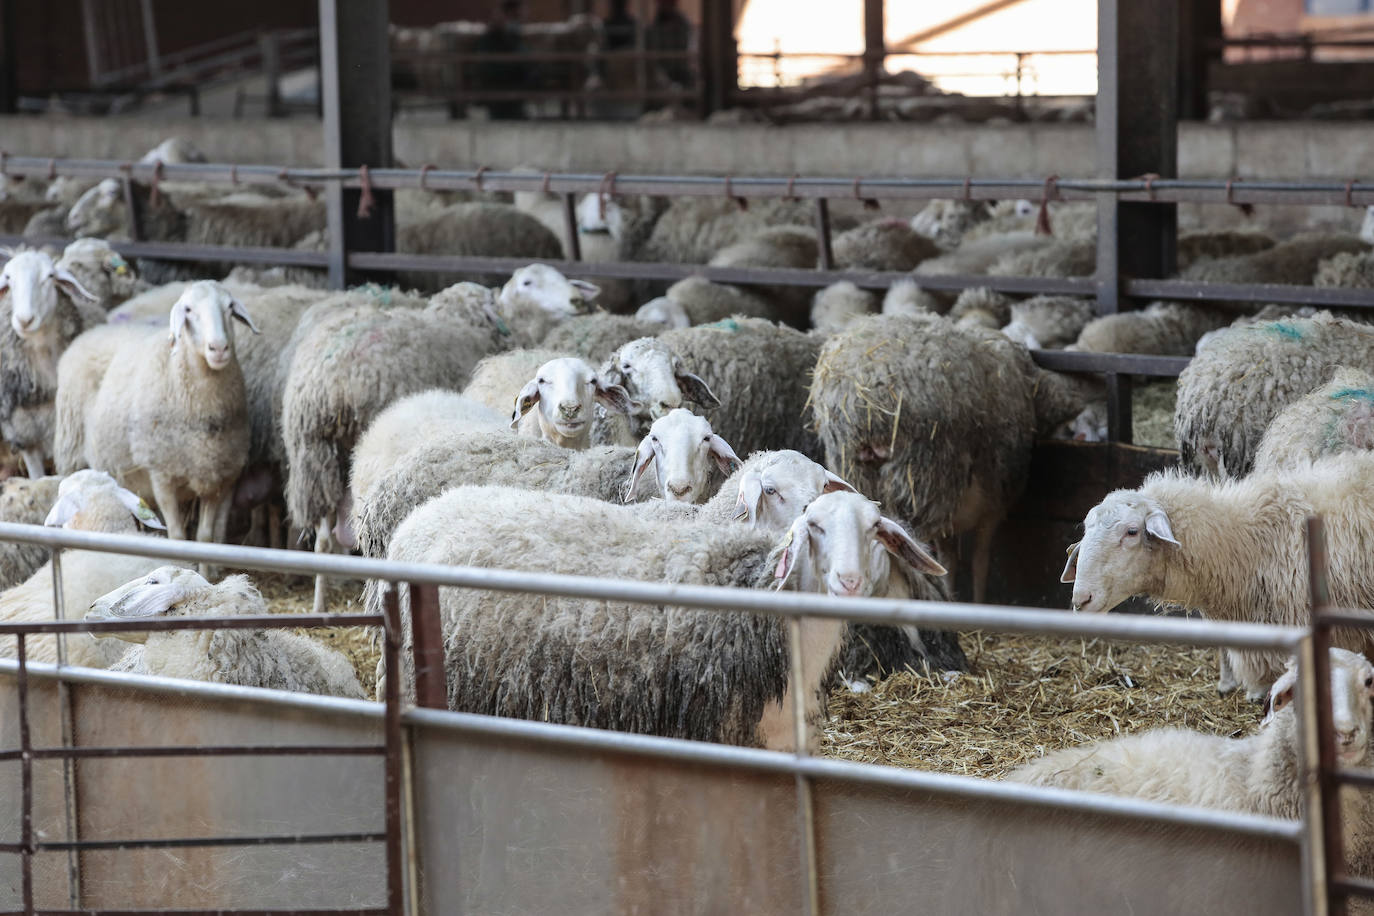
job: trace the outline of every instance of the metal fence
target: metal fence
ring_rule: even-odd
[[[1335,769],[1323,641],[1330,625],[1369,624],[1369,618],[1320,609],[1316,629],[924,602],[860,599],[417,564],[0,524],[0,540],[290,573],[385,580],[412,589],[413,658],[420,706],[444,707],[443,658],[438,641],[438,587],[460,587],[782,616],[796,629],[806,616],[941,629],[959,628],[1292,652],[1301,659],[1300,703],[1308,804],[1300,822],[815,758],[803,715],[794,715],[796,752],[789,754],[402,707],[400,677],[387,677],[382,743],[350,738],[318,743],[204,740],[197,744],[82,744],[77,734],[138,732],[144,713],[79,692],[118,689],[240,702],[249,710],[291,708],[376,721],[369,704],[31,663],[24,644],[33,634],[382,624],[387,671],[396,672],[402,638],[394,588],[383,617],[369,614],[0,623],[0,635],[18,639],[17,659],[0,662],[0,682],[13,679],[18,748],[0,753],[0,784],[20,815],[19,836],[0,850],[20,858],[20,913],[153,912],[177,899],[136,906],[100,904],[118,878],[137,883],[140,868],[92,856],[201,849],[382,843],[385,857],[353,878],[386,888],[382,903],[308,911],[347,913],[573,911],[625,909],[625,894],[648,894],[652,912],[703,911],[714,901],[730,906],[761,893],[755,912],[878,912],[917,893],[937,911],[1017,912],[1030,895],[1051,909],[1129,904],[1138,912],[1176,911],[1184,891],[1198,908],[1222,899],[1263,912],[1325,912],[1326,896],[1374,894],[1374,882],[1342,874],[1336,785],[1374,785],[1374,772]],[[117,758],[287,759],[305,754],[326,785],[325,760],[383,756],[384,831],[243,833],[205,815],[202,836],[136,836],[163,811],[188,803],[177,795],[228,791],[195,778],[167,779],[112,837],[82,838],[110,784],[74,770]],[[205,907],[230,912],[247,873],[262,881],[262,868],[294,872],[277,860],[246,869],[214,858],[191,879],[160,878],[159,888],[191,894]],[[184,719],[221,723],[217,713],[158,706],[156,721],[171,731]],[[700,845],[705,834],[756,857],[745,870]],[[43,705],[38,722],[50,737],[63,702],[72,725],[57,739],[32,739],[32,703]],[[252,791],[274,798],[307,788],[273,784],[274,763],[261,772]],[[321,900],[284,886],[285,903],[251,912],[292,912]],[[1130,849],[1130,865],[1104,881],[1102,853]],[[919,836],[887,836],[920,811],[928,817]],[[15,735],[4,688],[0,686],[0,741]],[[50,861],[36,873],[53,886],[35,885],[36,862],[51,853],[67,853],[66,874]],[[62,762],[61,791],[34,768],[45,761]],[[218,868],[239,876],[223,882],[227,903],[206,890]],[[1325,567],[1318,534],[1312,562],[1314,589],[1321,589]],[[47,800],[41,833],[35,823],[35,786]],[[698,871],[704,860],[723,870],[719,887]],[[120,792],[144,800],[150,789],[120,783]],[[603,842],[620,851],[614,864],[598,858]],[[69,908],[52,906],[54,887],[70,894]],[[64,608],[59,576],[54,577],[54,607]],[[7,780],[4,765],[18,761],[18,779]]]

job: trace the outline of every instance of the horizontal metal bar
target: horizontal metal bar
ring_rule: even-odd
[[[1374,307],[1374,289],[1350,288],[1332,288],[1270,284],[1222,284],[1173,279],[1161,280],[1130,279],[1123,282],[1127,295],[1143,298],[1181,300],[1233,300],[1260,303],[1282,303],[1352,307]]]
[[[1337,782],[1348,785],[1374,788],[1374,769],[1368,768],[1338,768],[1331,775]]]
[[[366,908],[244,909],[187,910],[181,909],[122,909],[76,910],[35,909],[35,916],[171,916],[194,913],[200,916],[392,916],[391,911],[384,907]]]
[[[327,266],[328,253],[284,248],[258,247],[242,247],[166,242],[113,241],[108,244],[122,256],[156,258],[166,260],[257,263],[320,268]],[[0,235],[0,245],[11,246],[20,244],[65,246],[75,240],[70,238],[55,236]]]
[[[668,61],[691,62],[699,58],[693,51],[620,49],[609,50],[593,49],[578,51],[531,50],[527,51],[480,51],[441,49],[392,48],[390,58],[393,62],[416,60],[428,62],[450,62],[455,63],[501,61],[532,63],[602,61]]]
[[[380,626],[385,622],[380,614],[265,614],[227,617],[164,617],[121,620],[112,619],[92,620],[57,620],[24,622],[0,621],[0,636],[22,633],[66,633],[77,632],[100,633],[155,632],[190,630],[315,628],[357,626]]]
[[[980,628],[1006,632],[1084,635],[1123,640],[1251,649],[1291,650],[1307,632],[1304,628],[1177,618],[1156,618],[1133,615],[1079,615],[1067,611],[866,598],[842,598],[819,594],[663,583],[393,561],[81,531],[0,522],[0,540],[273,571],[527,593],[538,593],[656,605],[677,605],[715,611],[744,611],[789,617],[806,616],[941,628]],[[0,625],[0,632],[52,632],[52,624],[10,624]],[[133,629],[120,621],[105,629]],[[361,615],[339,615],[369,620]]]
[[[1332,610],[1323,610],[1315,616],[1314,622],[1322,626],[1348,626],[1368,628],[1374,628],[1374,611],[1363,611],[1352,609],[1334,609]]]
[[[1347,896],[1355,896],[1367,898],[1374,898],[1374,878],[1349,875],[1338,875],[1331,881],[1331,890],[1335,893]]]
[[[632,734],[604,730],[417,708],[402,713],[405,724],[509,740],[522,740],[547,746],[574,747],[601,752],[623,753],[679,762],[806,776],[810,778],[1024,804],[1222,830],[1297,843],[1302,832],[1299,822],[1210,809],[1160,804],[1131,798],[1100,795],[928,771],[912,770],[739,747]]]
[[[1113,372],[1147,376],[1176,377],[1186,368],[1190,361],[1189,357],[1179,357],[1121,353],[1102,353],[1086,351],[1032,350],[1031,355],[1036,364],[1044,368],[1067,372]]]
[[[385,841],[386,833],[372,832],[353,833],[228,837],[203,837],[151,839],[56,841],[41,841],[33,844],[36,851],[157,849],[283,845],[326,845],[350,843],[371,843]]]
[[[377,756],[385,754],[385,746],[361,745],[237,745],[219,746],[208,745],[202,746],[170,747],[102,747],[34,748],[29,755],[35,759],[147,758],[164,757],[192,757],[207,756],[224,757],[247,756]]]

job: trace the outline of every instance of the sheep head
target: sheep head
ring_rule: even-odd
[[[780,588],[794,575],[798,576],[801,590],[827,593],[841,597],[869,597],[887,582],[893,558],[916,572],[943,576],[947,571],[901,525],[880,513],[877,504],[859,494],[842,490],[825,494],[815,499],[793,523],[779,546],[780,552],[774,574]]]
[[[95,236],[105,237],[126,227],[127,213],[121,184],[118,180],[106,178],[81,195],[72,206],[66,217],[66,226],[77,238]]]
[[[668,328],[683,328],[691,326],[691,321],[684,307],[677,301],[666,296],[659,296],[642,305],[635,313],[635,317],[639,320],[650,323],[661,324]]]
[[[840,491],[857,492],[851,485],[821,465],[796,451],[783,450],[773,454],[766,460],[745,470],[740,476],[734,518],[763,531],[781,532],[787,529],[806,507],[824,493]]]
[[[144,619],[157,616],[176,616],[178,605],[193,594],[209,587],[210,583],[193,570],[168,565],[160,567],[96,599],[91,605],[84,619],[97,621]],[[129,642],[145,643],[149,634],[145,632],[109,634]]]
[[[1110,494],[1086,516],[1083,540],[1071,546],[1061,582],[1073,583],[1072,603],[1075,610],[1094,612],[1109,611],[1133,595],[1149,593],[1162,585],[1165,566],[1170,552],[1183,549],[1172,530],[1167,514],[1158,502],[1135,491],[1121,490]]]
[[[255,334],[260,332],[244,305],[220,283],[213,281],[197,281],[185,290],[172,308],[170,316],[170,343],[175,348],[185,337],[192,350],[200,352],[207,366],[212,370],[224,369],[234,359],[233,336],[230,318],[244,322]]]
[[[609,410],[621,413],[629,413],[636,405],[623,387],[606,382],[583,360],[571,356],[545,362],[515,398],[511,427],[516,428],[525,414],[537,406],[539,427],[544,438],[566,447],[584,448],[589,444],[593,402],[599,403]]]
[[[507,313],[512,313],[523,306],[536,306],[551,315],[561,318],[584,312],[600,292],[600,288],[586,281],[568,279],[552,266],[536,263],[517,269],[501,290],[498,300]]]
[[[106,520],[128,513],[139,523],[149,528],[165,530],[165,526],[150,507],[136,494],[118,485],[114,478],[106,472],[90,469],[84,469],[67,476],[58,487],[58,497],[43,523],[48,526],[82,530],[108,530]]]
[[[666,501],[692,504],[704,502],[707,497],[712,463],[725,475],[732,473],[742,463],[728,443],[713,431],[708,421],[682,408],[676,408],[655,421],[637,449],[635,465],[626,488],[625,501],[629,501],[641,477],[651,463],[654,468],[660,492]]]
[[[1339,648],[1331,648],[1329,658],[1331,708],[1332,724],[1338,762],[1342,767],[1362,764],[1369,752],[1370,724],[1374,709],[1374,667],[1363,655]],[[1267,727],[1280,716],[1291,718],[1292,714],[1287,712],[1291,707],[1299,674],[1294,660],[1290,662],[1284,673],[1272,686],[1267,701],[1262,727]],[[1297,744],[1297,731],[1295,726],[1292,733]]]
[[[27,250],[13,255],[0,270],[0,295],[9,292],[11,328],[21,337],[28,338],[36,334],[57,309],[60,293],[73,300],[80,299],[95,301],[96,297],[85,288],[74,275],[64,267],[58,266],[46,252]]]
[[[602,368],[602,375],[608,383],[622,385],[634,399],[646,408],[650,417],[657,419],[682,406],[684,401],[690,401],[708,409],[720,406],[720,401],[700,377],[686,370],[680,358],[664,343],[656,338],[641,338],[623,345],[608,360]]]

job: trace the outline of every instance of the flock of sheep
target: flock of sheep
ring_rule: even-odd
[[[495,289],[463,278],[430,293],[372,286],[329,292],[310,274],[236,270],[225,279],[149,283],[102,239],[83,238],[59,252],[13,251],[0,274],[0,435],[29,474],[0,487],[0,517],[93,530],[209,540],[354,549],[376,558],[682,583],[784,588],[846,596],[949,600],[960,537],[970,536],[969,593],[984,598],[994,532],[1023,491],[1036,438],[1099,435],[1102,383],[1038,368],[1029,350],[1053,347],[1195,356],[1179,382],[1175,424],[1184,466],[1110,495],[1089,514],[1064,571],[1076,610],[1105,611],[1136,594],[1222,619],[1304,623],[1308,610],[1301,527],[1308,513],[1326,517],[1335,603],[1374,609],[1374,579],[1363,550],[1373,533],[1374,332],[1357,318],[1271,307],[1258,316],[1175,302],[1099,319],[1088,301],[1057,295],[1016,301],[985,288],[950,296],[921,288],[921,277],[948,272],[1072,277],[1093,271],[1094,229],[1089,208],[1059,208],[1055,236],[1036,232],[1034,207],[936,202],[912,218],[841,219],[833,249],[838,265],[912,274],[881,297],[844,282],[805,296],[792,287],[735,287],[692,277],[664,289],[628,282],[598,287],[533,262]],[[589,600],[442,589],[440,599],[451,709],[784,749],[793,738],[783,713],[797,700],[814,713],[835,682],[856,687],[903,667],[965,668],[955,634],[808,620],[802,634],[803,684],[790,678],[787,629],[777,619]],[[1290,816],[1298,804],[1292,672],[1282,657],[1226,652],[1222,676],[1270,702],[1259,734],[1237,741],[1166,731],[1051,754],[1010,777]],[[814,268],[819,250],[809,211],[791,203],[588,196],[578,208],[581,251],[590,259]],[[360,697],[359,680],[342,656],[302,636],[244,631],[163,632],[132,648],[115,639],[68,637],[69,661],[123,670]],[[67,605],[106,618],[263,612],[265,602],[243,575],[221,580],[151,560],[73,552],[62,559]],[[1179,243],[1185,278],[1374,286],[1369,243],[1353,234],[1320,233],[1278,241],[1262,233],[1191,231]],[[569,244],[558,201],[531,193],[508,203],[412,199],[397,217],[416,250],[558,258]],[[146,199],[145,230],[220,244],[319,244],[318,205],[296,191],[213,193],[164,187]],[[1346,762],[1366,762],[1373,678],[1360,632],[1342,632],[1333,659],[1334,713]],[[41,619],[54,614],[44,551],[2,545],[0,619]],[[81,193],[62,216],[66,229],[118,238],[124,197],[100,184]],[[26,222],[51,220],[68,190],[58,189]],[[37,637],[33,657],[55,659],[52,637]],[[384,586],[372,582],[363,599],[377,611]]]

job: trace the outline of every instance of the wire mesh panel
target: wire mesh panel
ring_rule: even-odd
[[[430,913],[612,913],[635,914],[711,913],[794,914],[801,910],[795,782],[789,775],[749,773],[605,752],[520,743],[417,727],[414,734],[417,841],[420,850],[422,911]]]
[[[1298,845],[1287,840],[1246,837],[1195,827],[1188,827],[990,799],[973,799],[821,780],[814,784],[823,913],[885,915],[904,908],[949,914],[1094,913],[1170,914],[1234,912],[1288,914],[1301,912],[1301,866]]]

